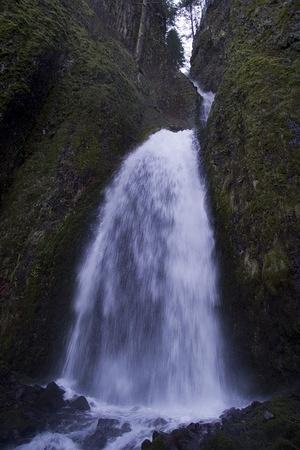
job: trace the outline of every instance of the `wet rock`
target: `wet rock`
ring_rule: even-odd
[[[27,385],[18,380],[18,376],[0,367],[0,447],[10,445],[15,445],[23,442],[31,438],[37,433],[41,432],[47,429],[57,412],[61,411],[66,404],[63,398],[64,391],[54,383],[50,383],[46,388],[41,387],[37,385]]]
[[[74,410],[81,411],[81,412],[88,411],[91,409],[87,400],[84,396],[80,396],[75,399],[70,401],[69,405],[73,411]]]
[[[249,407],[253,408],[257,407],[261,405],[261,402],[257,401],[253,401],[250,405]]]
[[[141,450],[143,450],[150,449],[152,444],[151,445],[151,441],[148,439],[147,439],[144,441],[143,442],[141,446]]]
[[[121,429],[123,433],[130,432],[131,430],[130,424],[127,422],[123,424],[121,428]]]
[[[238,419],[240,415],[240,410],[235,408],[233,408],[226,410],[220,417],[222,420],[222,422],[226,422],[226,421]]]
[[[263,416],[265,420],[266,421],[267,421],[271,420],[275,418],[274,414],[267,410],[265,411],[264,412]]]
[[[232,408],[224,412],[220,421],[216,421],[209,423],[194,423],[168,433],[154,433],[152,442],[145,440],[142,449],[157,450],[243,450],[262,449],[283,450],[300,448],[300,430],[299,426],[300,416],[300,399],[299,392],[277,397],[266,402],[255,402],[243,409]]]
[[[96,430],[93,435],[89,436],[84,442],[84,449],[89,450],[98,450],[104,448],[107,444],[108,440],[112,438],[116,438],[123,435],[125,433],[131,431],[130,425],[128,423],[124,423],[121,427],[119,420],[113,419],[102,418],[98,420]]]
[[[203,437],[207,432],[206,424],[201,423],[197,424],[191,424],[185,428],[180,428],[169,433],[155,431],[152,436],[153,440],[152,444],[150,448],[156,449],[171,450],[198,450]]]
[[[153,426],[156,427],[161,427],[166,425],[167,423],[168,422],[164,419],[162,418],[158,418],[153,422]]]
[[[161,433],[155,430],[152,435],[152,439],[154,440],[158,438],[158,437],[163,435],[163,433]]]
[[[67,404],[63,398],[64,392],[55,382],[50,382],[47,386],[40,394],[38,401],[38,406],[42,409],[52,412],[57,411],[62,408]]]

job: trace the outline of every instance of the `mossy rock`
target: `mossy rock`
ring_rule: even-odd
[[[263,262],[263,279],[266,285],[272,294],[277,294],[277,288],[286,284],[288,280],[289,271],[288,260],[287,256],[279,246],[277,246],[268,252],[265,256]]]
[[[300,226],[298,210],[300,185],[300,149],[297,129],[300,122],[300,61],[298,49],[299,42],[297,2],[286,2],[263,0],[252,0],[247,2],[223,0],[211,3],[196,37],[192,61],[193,76],[208,90],[213,86],[217,90],[214,104],[205,130],[201,132],[202,152],[205,163],[215,221],[220,259],[224,273],[222,278],[223,308],[228,337],[239,356],[257,378],[254,382],[268,387],[291,382],[300,370],[299,350],[300,346],[299,266]],[[218,23],[225,34],[222,43],[212,45]],[[205,59],[206,65],[201,64]]]
[[[127,153],[146,138],[152,130],[170,126],[185,127],[193,115],[196,95],[187,78],[163,66],[156,78],[137,66],[134,56],[123,43],[121,37],[109,31],[103,22],[93,1],[83,0],[20,0],[2,2],[0,8],[1,65],[0,70],[0,126],[3,155],[0,170],[0,185],[4,187],[0,216],[0,291],[3,297],[0,304],[0,357],[13,368],[39,377],[51,368],[55,371],[52,355],[62,354],[65,336],[72,320],[71,305],[77,269],[83,249],[91,233],[105,187]],[[155,46],[155,57],[165,53],[163,17],[153,14],[162,35],[158,36],[160,44]],[[170,79],[174,80],[174,98],[167,93],[166,85]],[[172,109],[160,103],[162,96]]]

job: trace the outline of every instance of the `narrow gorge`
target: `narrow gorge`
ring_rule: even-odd
[[[0,6],[0,147],[0,448],[6,450],[294,450],[300,448],[300,337],[299,274],[300,26],[300,2],[272,0],[72,0],[3,0]]]

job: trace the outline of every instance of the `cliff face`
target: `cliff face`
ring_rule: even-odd
[[[192,74],[205,89],[214,89],[217,93],[215,102],[205,133],[203,151],[206,162],[224,267],[224,305],[230,326],[228,334],[232,336],[234,352],[240,351],[250,363],[262,385],[271,388],[280,383],[294,380],[300,369],[300,304],[299,207],[300,125],[300,58],[299,7],[296,2],[223,0],[213,2],[209,8],[195,40],[192,61]]]
[[[134,52],[136,47],[142,9],[142,1],[138,2],[134,0],[105,0],[101,1],[97,0],[93,0],[93,4],[97,12],[104,20],[106,29],[110,35],[114,32],[116,36],[122,40],[129,50]],[[144,41],[144,47],[141,62],[142,68],[147,69],[148,73],[151,69],[158,70],[163,67],[165,58],[161,58],[165,51],[165,45],[164,47],[166,28],[166,22],[165,11],[163,6],[163,2],[148,2],[145,28],[146,34]]]
[[[70,307],[76,265],[89,227],[101,198],[101,191],[124,154],[157,127],[185,127],[191,124],[195,105],[195,94],[188,81],[165,64],[157,76],[147,69],[147,65],[154,65],[158,56],[166,53],[164,41],[165,21],[158,4],[149,10],[146,29],[144,58],[138,67],[133,55],[140,9],[137,2],[66,0],[21,0],[16,2],[5,1],[1,3],[0,127],[1,151],[0,185],[2,191],[0,217],[0,291],[1,359],[11,367],[32,374],[39,374],[49,363],[53,352],[68,328]],[[176,87],[174,95],[167,95],[166,85],[171,81]]]

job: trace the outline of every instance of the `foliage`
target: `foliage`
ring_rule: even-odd
[[[14,124],[13,133],[23,132],[21,141],[22,164],[15,168],[11,157],[6,158],[14,169],[9,187],[4,195],[0,218],[0,357],[10,366],[28,373],[41,375],[41,370],[45,369],[69,319],[68,315],[74,282],[75,265],[101,197],[101,191],[126,151],[155,129],[172,126],[187,127],[186,118],[194,112],[194,91],[183,74],[170,74],[167,65],[162,67],[164,79],[158,70],[151,78],[146,71],[140,80],[134,56],[104,28],[99,15],[91,6],[93,2],[82,0],[20,0],[13,2],[7,0],[5,7],[0,6],[1,63],[0,68],[0,123],[8,110],[12,113]],[[147,40],[147,45],[159,55],[165,55],[163,28],[159,42]],[[24,125],[24,110],[28,110],[28,99],[35,99],[34,120]],[[166,87],[170,85],[169,75],[175,87],[170,95]],[[46,87],[43,97],[37,94],[38,86]],[[19,123],[15,110],[22,105]],[[48,78],[53,57],[56,62]],[[148,96],[151,91],[151,103]],[[41,65],[45,70],[38,70]]]
[[[203,7],[205,3],[205,0],[181,0],[178,6],[178,10],[180,11],[184,11],[186,14],[190,22],[191,26],[191,30],[193,38],[195,37],[195,34],[200,22],[200,17],[197,17],[196,10],[197,7]]]
[[[185,58],[184,55],[184,50],[182,42],[180,37],[176,29],[174,28],[173,28],[168,32],[167,37],[167,44],[170,61],[173,66],[177,68],[182,67],[184,63]]]
[[[174,3],[174,0],[163,0],[163,10],[164,14],[167,19],[167,24],[168,26],[172,26],[174,25],[177,13],[177,8]]]
[[[271,2],[267,0],[253,0],[247,3],[236,0],[227,4],[229,11],[224,8],[225,2],[208,9],[204,24],[197,36],[192,65],[192,76],[199,79],[206,90],[218,90],[203,142],[203,154],[206,162],[226,278],[223,282],[224,301],[235,336],[236,347],[244,348],[251,363],[264,382],[276,384],[298,374],[300,365],[299,350],[300,343],[299,324],[299,216],[300,160],[298,131],[300,122],[299,41],[296,32],[298,23],[297,6],[291,2]]]

